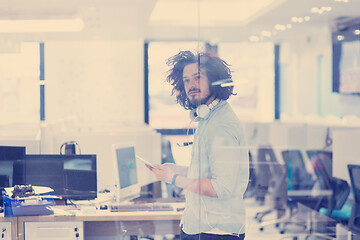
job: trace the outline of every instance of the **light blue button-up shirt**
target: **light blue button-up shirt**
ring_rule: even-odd
[[[223,232],[240,234],[245,233],[245,209],[243,199],[243,195],[247,187],[249,176],[249,156],[244,133],[240,122],[228,103],[225,101],[220,101],[210,112],[205,118],[200,120],[198,127],[194,136],[194,142],[192,150],[191,161],[188,171],[188,178],[197,179],[210,179],[213,187],[218,197],[209,197],[185,190],[186,204],[185,210],[182,217],[181,223],[183,231],[188,234],[195,234],[216,229]]]

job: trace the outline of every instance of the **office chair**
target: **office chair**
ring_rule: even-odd
[[[306,152],[308,157],[312,164],[315,170],[316,169],[321,167],[317,166],[319,160],[323,165],[324,169],[327,173],[327,175],[331,177],[332,175],[332,153],[331,151],[319,150],[307,150]]]
[[[311,176],[306,172],[305,165],[300,151],[296,150],[288,150],[286,151],[282,151],[282,155],[285,165],[285,166],[280,174],[281,169],[278,167],[274,169],[274,173],[278,174],[281,178],[282,187],[276,190],[281,191],[286,193],[283,196],[283,208],[285,213],[287,207],[290,213],[288,217],[283,218],[279,218],[275,220],[262,223],[259,229],[261,232],[265,226],[274,225],[277,227],[283,226],[278,230],[282,234],[286,232],[286,226],[290,224],[298,225],[306,229],[306,223],[301,221],[295,221],[294,218],[296,214],[297,205],[297,201],[294,199],[288,199],[287,192],[288,189],[306,189],[313,185]],[[271,161],[277,161],[274,154]]]
[[[282,151],[282,156],[285,163],[286,161],[288,168],[288,190],[310,190],[313,188],[315,181],[310,173],[307,172],[304,159],[300,150],[285,150],[287,151]]]
[[[283,179],[285,192],[289,189],[307,189],[313,182],[304,179],[309,179],[309,176],[306,172],[305,165],[300,151],[296,150],[288,150],[282,151],[282,155],[285,165],[285,178]],[[307,228],[306,222],[295,219],[297,207],[297,201],[294,199],[289,199],[286,194],[285,204],[289,210],[289,216],[265,223],[262,224],[259,230],[261,231],[265,228],[263,226],[274,225],[279,228],[279,233],[284,234],[288,230],[287,227],[290,224],[303,227],[299,233],[305,232]]]
[[[349,226],[350,230],[354,231],[358,234],[360,234],[360,165],[356,165],[350,164],[349,163],[348,168],[353,193],[354,195],[355,201],[352,207],[350,218],[348,224],[348,228]]]
[[[331,160],[331,152],[317,151],[315,155],[312,155],[312,164],[317,180],[319,190],[331,190],[332,192],[331,196],[326,195],[313,197],[308,196],[302,197],[303,196],[292,197],[292,202],[296,204],[299,202],[317,211],[318,211],[322,208],[326,208],[326,215],[329,217],[333,217],[333,211],[341,209],[346,201],[350,191],[349,187],[346,181],[333,177],[328,174],[329,168],[324,166],[328,165]],[[300,162],[304,160],[303,159],[299,150],[290,150],[282,153],[284,159],[289,165],[295,163],[295,167],[301,166],[305,169],[305,164]],[[291,179],[295,180],[295,184],[289,183],[288,188],[290,189],[307,189],[311,186],[316,186],[307,180],[303,185],[299,184],[302,180],[297,178],[300,176],[306,176],[305,172],[301,174],[297,171],[306,171],[299,169],[293,172],[296,176],[289,176],[289,181]],[[332,239],[332,237],[327,234],[314,232],[311,226],[307,230],[308,236],[313,235],[327,239]],[[297,214],[294,214],[289,217],[289,221],[283,225],[284,228],[280,230],[280,233],[285,233],[287,224],[291,223]],[[289,170],[294,170],[293,166],[289,166]],[[312,154],[315,152],[309,151],[308,154]]]
[[[255,192],[255,199],[260,205],[264,205],[265,197],[268,192],[269,184],[269,179],[271,178],[271,174],[269,165],[266,161],[265,155],[261,153],[265,152],[264,151],[260,151],[260,147],[257,151],[257,160],[258,161],[254,162],[255,172],[256,183]],[[257,219],[257,217],[254,218]],[[265,148],[267,147],[262,147]]]
[[[249,150],[249,182],[246,190],[244,194],[244,198],[249,198],[253,197],[256,193],[256,176],[254,164],[253,158],[251,153]]]
[[[286,201],[287,197],[286,193],[287,181],[287,173],[284,166],[278,163],[273,150],[271,147],[262,147],[258,149],[259,174],[258,175],[257,181],[266,182],[268,185],[268,192],[270,201],[272,206],[268,209],[264,211],[258,212],[254,218],[259,222],[261,222],[260,231],[262,231],[265,226],[272,225],[274,222],[277,227],[279,222],[275,221],[263,221],[263,217],[275,211],[276,211],[278,220],[285,214],[286,208]]]
[[[347,222],[348,216],[347,209],[343,210],[342,209],[350,193],[350,187],[346,181],[332,176],[332,151],[312,150],[308,150],[307,154],[312,163],[314,171],[316,175],[317,179],[317,187],[321,190],[331,190],[333,195],[323,197],[314,208],[316,210],[334,219],[338,222]]]

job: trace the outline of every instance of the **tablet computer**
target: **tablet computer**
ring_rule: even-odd
[[[156,165],[144,159],[138,155],[136,155],[136,158],[141,161],[145,164],[153,168],[156,168]]]

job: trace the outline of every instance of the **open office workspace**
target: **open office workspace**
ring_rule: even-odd
[[[242,1],[234,0],[143,0],[46,1],[42,0],[8,2],[0,0],[0,186],[2,194],[0,201],[0,238],[17,240],[46,239],[81,239],[92,240],[147,239],[161,240],[190,239],[360,239],[360,21],[360,2],[356,0],[307,0],[303,1],[277,0]]]

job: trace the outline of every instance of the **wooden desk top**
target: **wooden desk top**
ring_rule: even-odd
[[[156,221],[167,220],[165,221],[174,220],[180,220],[183,212],[175,210],[179,207],[183,207],[185,203],[173,203],[174,209],[173,211],[142,211],[120,212],[112,212],[108,209],[104,210],[97,210],[92,213],[85,213],[80,210],[74,210],[70,212],[75,214],[73,215],[68,215],[58,214],[42,216],[18,216],[19,221],[82,221],[86,222],[95,221]]]
[[[96,214],[83,214],[80,212],[74,216],[55,215],[39,216],[21,216],[17,218],[21,221],[146,221],[167,220],[180,220],[181,218],[182,212],[172,211],[164,211],[130,212],[113,212],[101,210],[97,210]]]

